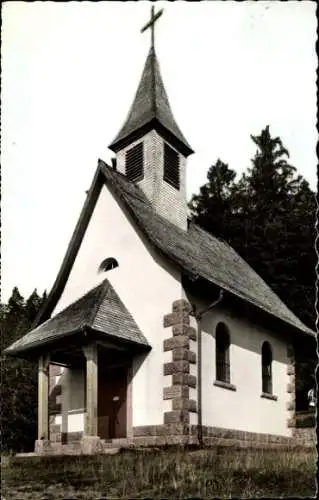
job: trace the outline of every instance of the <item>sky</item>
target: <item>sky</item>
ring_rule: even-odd
[[[50,291],[62,261],[97,166],[98,157],[109,163],[113,153],[107,148],[120,129],[133,99],[150,44],[150,31],[140,34],[140,29],[149,19],[151,2],[21,2],[9,1],[2,5],[2,152],[2,234],[1,301],[7,301],[15,285],[26,298],[36,287],[39,293]],[[272,135],[279,136],[290,153],[290,160],[314,190],[316,185],[316,89],[315,72],[317,67],[315,2],[277,1],[251,2],[213,1],[193,2],[156,2],[156,9],[164,8],[163,14],[156,24],[155,43],[164,82],[177,123],[195,152],[188,160],[187,175],[188,199],[205,183],[208,169],[219,157],[240,175],[249,165],[256,151],[250,136],[258,134],[268,124]]]

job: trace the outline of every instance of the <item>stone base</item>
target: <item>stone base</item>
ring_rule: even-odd
[[[100,437],[98,436],[83,436],[80,442],[81,444],[81,452],[84,454],[96,454],[103,453],[103,443]]]
[[[51,441],[49,440],[36,440],[35,443],[35,453],[39,455],[43,455],[51,452]]]
[[[248,432],[239,430],[216,427],[203,426],[201,430],[202,438],[202,443],[199,442],[199,430],[197,425],[179,424],[169,425],[147,426],[133,427],[133,445],[146,446],[159,446],[169,444],[191,445],[218,446],[226,447],[231,446],[238,448],[273,449],[279,449],[296,447],[311,447],[310,441],[298,439],[293,435],[291,437],[271,434]]]
[[[295,440],[296,441],[307,447],[313,446],[316,447],[317,439],[317,435],[316,428],[314,427],[312,428],[297,428],[293,429],[293,436]]]
[[[69,432],[67,433],[61,433],[61,436],[59,441],[54,441],[57,442],[61,442],[61,444],[70,444],[76,442],[80,442],[83,437],[83,432]]]
[[[40,455],[62,455],[67,454],[78,455],[82,454],[86,455],[116,453],[121,448],[159,447],[172,445],[185,447],[189,446],[220,447],[231,447],[235,449],[243,448],[248,449],[265,449],[290,450],[294,448],[300,448],[311,451],[316,449],[315,429],[307,429],[311,438],[307,435],[307,440],[303,434],[296,432],[290,437],[270,434],[256,433],[224,428],[202,426],[202,442],[200,443],[198,437],[198,426],[185,424],[166,424],[168,425],[145,426],[133,427],[133,437],[108,440],[106,441],[97,436],[84,436],[80,439],[71,443],[65,444],[41,440],[36,442],[35,452]]]

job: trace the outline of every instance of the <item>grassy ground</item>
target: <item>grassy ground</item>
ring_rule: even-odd
[[[5,460],[2,470],[2,498],[6,500],[83,499],[128,498],[217,498],[298,497],[314,497],[316,492],[315,476],[316,468],[316,451],[252,451],[223,449],[189,450],[167,449],[169,450],[125,451],[113,456],[71,456],[38,458],[40,457],[17,457]]]

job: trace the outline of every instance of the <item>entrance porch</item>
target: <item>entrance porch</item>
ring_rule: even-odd
[[[124,347],[95,342],[76,349],[56,352],[51,354],[50,358],[41,356],[39,360],[38,433],[35,449],[37,453],[55,452],[62,453],[71,449],[88,453],[95,453],[100,449],[115,442],[127,442],[132,436],[132,368],[133,354]],[[55,374],[57,365],[61,367],[59,376],[50,377],[50,367]]]
[[[146,354],[152,348],[135,321],[107,279],[104,279],[101,283],[54,316],[36,327],[6,349],[4,354],[38,361],[38,437],[35,448],[37,453],[43,453],[47,450],[53,451],[53,446],[66,446],[75,433],[77,439],[81,444],[80,453],[98,453],[103,439],[129,439],[132,432],[132,405],[131,398],[132,364],[134,357],[142,353]],[[62,373],[56,373],[50,378],[50,366],[60,366]],[[49,406],[50,397],[50,407],[55,406],[55,414],[50,417]],[[58,439],[52,440],[53,429]],[[53,394],[59,401],[52,401]]]

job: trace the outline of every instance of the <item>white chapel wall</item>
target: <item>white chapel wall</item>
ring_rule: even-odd
[[[181,297],[180,273],[175,269],[164,262],[160,256],[151,253],[142,235],[136,232],[124,211],[118,204],[106,186],[102,190],[63,293],[52,315],[54,315],[72,303],[106,278],[108,279],[148,340],[152,348],[149,354],[136,357],[133,364],[132,402],[133,406],[133,426],[146,425],[159,425],[163,423],[163,413],[166,409],[163,394],[164,379],[163,370],[163,339],[168,335],[163,326],[163,316],[171,311],[173,301]],[[99,275],[97,268],[105,257],[116,257],[120,267]]]
[[[266,433],[287,436],[291,436],[291,431],[287,426],[287,404],[289,400],[289,395],[286,391],[288,382],[287,367],[288,362],[286,350],[287,343],[263,327],[257,326],[247,320],[238,318],[221,308],[217,306],[205,315],[202,320],[202,422],[204,426],[213,426],[259,433]],[[224,322],[229,329],[231,339],[230,356],[230,382],[236,386],[236,391],[215,386],[214,382],[216,378],[215,365],[215,332],[218,322]],[[273,388],[273,394],[279,397],[277,401],[261,398],[262,389],[261,366],[261,348],[264,341],[268,341],[271,345],[273,354],[272,372]],[[198,310],[204,309],[208,305],[196,302]]]
[[[85,389],[84,370],[64,367],[61,374],[57,379],[57,383],[61,385],[62,390],[61,399],[61,414],[55,417],[55,424],[61,425],[61,432],[84,432],[85,396]]]

